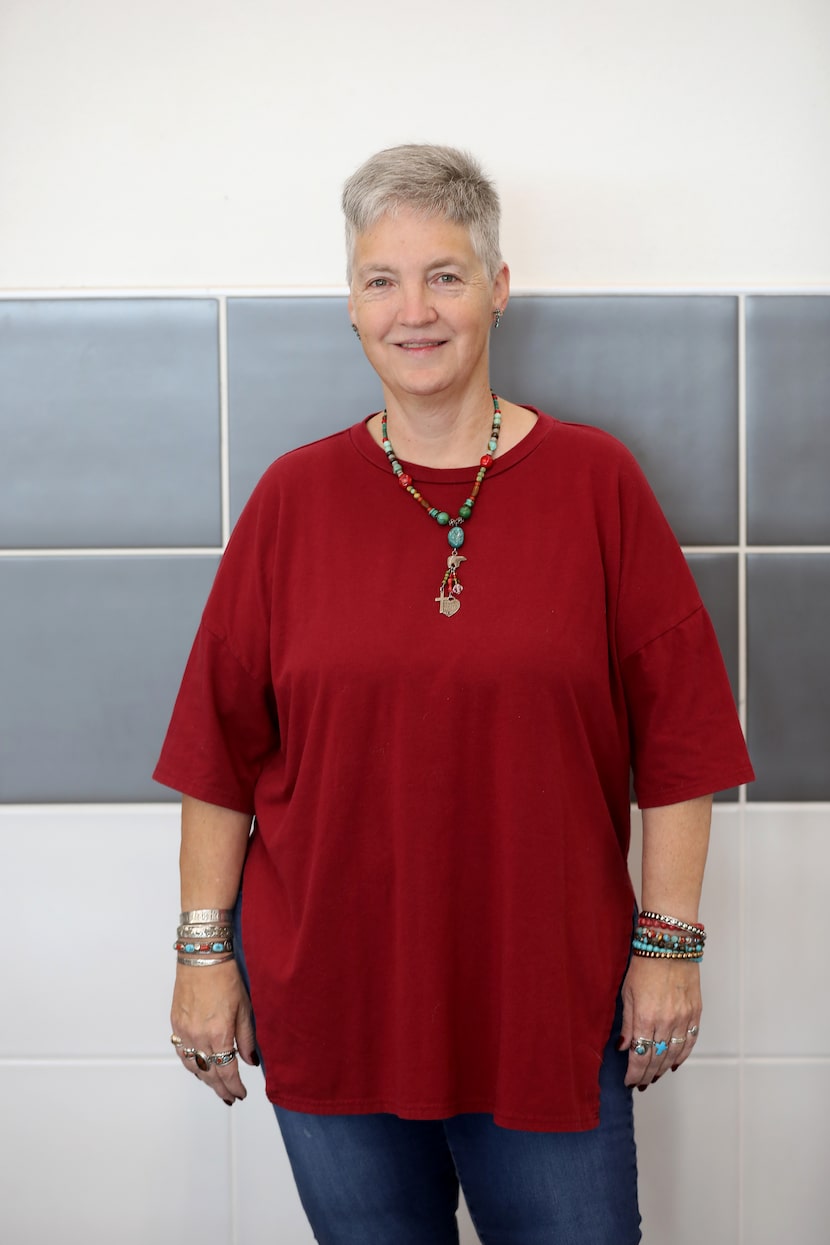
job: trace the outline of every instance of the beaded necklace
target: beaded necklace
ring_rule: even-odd
[[[487,471],[494,461],[501,424],[501,412],[497,395],[491,391],[493,406],[493,420],[488,443],[488,452],[482,456],[472,489],[455,518],[433,506],[414,486],[410,475],[404,471],[396,456],[388,436],[387,411],[382,411],[382,445],[400,485],[415,499],[440,526],[449,528],[447,538],[452,551],[447,560],[447,568],[439,588],[439,594],[434,600],[438,603],[440,614],[451,618],[461,607],[459,597],[463,589],[458,577],[459,565],[468,559],[458,552],[465,541],[464,522],[471,518],[476,500]]]

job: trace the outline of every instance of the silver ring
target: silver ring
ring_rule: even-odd
[[[195,1057],[196,1053],[196,1048],[179,1047],[178,1052],[184,1059],[191,1059]]]
[[[198,1069],[203,1072],[207,1072],[210,1070],[211,1056],[200,1050],[195,1050],[193,1056]]]
[[[671,1045],[676,1045],[683,1044],[687,1041],[686,1035],[679,1037],[674,1036],[669,1039]]]
[[[699,1032],[698,1025],[694,1025],[687,1029],[687,1033],[689,1036],[696,1037]]]
[[[209,1061],[216,1066],[226,1066],[235,1060],[237,1054],[236,1049],[226,1051],[217,1052],[209,1056]]]
[[[654,1043],[652,1039],[642,1038],[637,1038],[632,1040],[630,1046],[630,1050],[639,1055],[646,1055]]]
[[[180,1048],[183,1044],[183,1040],[176,1034],[172,1034],[170,1037],[170,1041],[176,1048]]]

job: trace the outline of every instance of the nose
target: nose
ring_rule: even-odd
[[[401,285],[401,299],[398,316],[400,322],[409,327],[419,326],[434,322],[438,315],[431,300],[429,287],[421,282]]]

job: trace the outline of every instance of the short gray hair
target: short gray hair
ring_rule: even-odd
[[[346,222],[347,278],[350,283],[356,238],[373,227],[382,216],[395,213],[401,207],[411,208],[425,217],[438,216],[467,228],[474,251],[483,263],[490,279],[494,280],[502,263],[499,242],[500,201],[494,184],[486,177],[477,161],[467,153],[450,147],[424,144],[406,144],[383,150],[370,157],[344,184],[342,204]]]

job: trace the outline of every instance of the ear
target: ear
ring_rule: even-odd
[[[510,273],[506,262],[501,267],[494,280],[493,287],[493,292],[494,306],[499,308],[503,311],[505,310],[509,301],[510,289]]]
[[[347,303],[348,315],[353,325],[355,323],[354,300],[351,291],[350,291]]]

